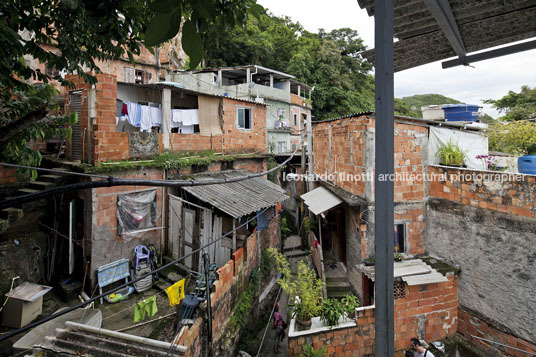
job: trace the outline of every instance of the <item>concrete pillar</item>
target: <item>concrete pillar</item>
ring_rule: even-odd
[[[301,87],[302,86],[298,85],[298,89],[297,94],[299,96],[301,96]]]
[[[222,70],[218,70],[218,76],[217,78],[218,82],[218,86],[221,87],[222,87],[223,83],[222,78]]]
[[[271,73],[269,77],[270,79],[270,88],[273,88],[274,83],[274,79],[272,74]]]
[[[165,87],[162,91],[162,122],[161,127],[163,135],[163,141],[164,151],[170,151],[170,139],[171,117],[171,89]]]
[[[247,68],[246,71],[246,83],[250,83],[251,81],[251,72],[250,68]]]

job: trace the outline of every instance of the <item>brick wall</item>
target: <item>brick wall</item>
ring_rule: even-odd
[[[414,286],[408,286],[404,284],[406,295],[402,298],[395,299],[394,325],[395,335],[395,351],[399,351],[410,347],[410,338],[417,337],[430,341],[435,341],[454,336],[456,332],[458,320],[457,287],[457,275],[450,275],[447,282]],[[303,349],[303,344],[312,344],[316,349],[326,347],[328,356],[373,356],[375,352],[374,347],[374,334],[375,312],[374,307],[358,308],[357,323],[356,327],[338,328],[289,338],[289,356],[299,356]]]
[[[17,182],[16,175],[16,171],[14,168],[10,168],[6,167],[0,165],[0,184],[14,183]]]
[[[495,327],[494,324],[481,317],[478,317],[472,312],[460,307],[458,311],[459,320],[458,325],[458,333],[474,344],[488,353],[495,355],[506,355],[520,357],[524,357],[528,354],[485,341],[471,337],[475,336],[489,340],[534,354],[536,354],[536,344],[527,341],[521,338],[515,336],[501,328]]]
[[[536,345],[536,321],[533,317],[536,313],[536,302],[534,298],[534,282],[536,278],[536,234],[535,207],[536,177],[529,175],[503,175],[487,171],[478,171],[430,166],[430,195],[426,212],[426,252],[459,266],[462,272],[459,281],[459,304],[461,308],[475,312],[487,319],[487,323],[517,339],[521,338]],[[490,328],[489,335],[494,333]]]
[[[257,151],[266,152],[266,106],[227,98],[223,98],[223,144],[225,152],[250,152]],[[237,112],[238,108],[251,108],[252,130],[237,129]]]
[[[375,334],[375,312],[374,308],[359,308],[357,316],[357,325],[353,327],[343,328],[323,331],[303,336],[291,337],[288,338],[288,356],[299,356],[303,351],[303,346],[307,344],[311,345],[316,349],[325,348],[328,356],[344,356],[348,357],[353,356],[359,357],[374,356],[375,350],[374,344]]]
[[[429,176],[438,178],[430,182],[430,197],[445,199],[473,207],[477,207],[497,212],[507,213],[511,215],[532,218],[536,217],[535,193],[536,181],[536,176],[530,175],[496,173],[488,171],[482,171],[457,169],[434,166],[429,166]],[[493,180],[478,180],[479,175],[484,179],[486,174]],[[448,177],[447,181],[439,181],[440,177]],[[506,178],[502,183],[501,177]],[[457,178],[463,178],[462,182]]]
[[[92,208],[91,237],[91,271],[94,272],[100,266],[122,258],[131,258],[133,255],[133,250],[136,245],[147,245],[152,243],[159,249],[161,238],[161,230],[157,229],[131,235],[118,235],[117,230],[117,195],[152,189],[156,190],[156,220],[155,227],[162,227],[162,187],[134,186],[115,186],[113,187],[105,187],[92,190],[92,200],[91,204]],[[164,179],[164,171],[155,169],[145,169],[134,172],[130,172],[126,174],[115,174],[116,177],[124,177],[140,179]]]
[[[231,331],[229,324],[231,320],[233,307],[247,287],[249,277],[252,271],[257,267],[260,258],[258,255],[263,247],[278,247],[280,243],[280,216],[276,216],[271,221],[267,229],[252,233],[246,240],[246,245],[232,254],[232,259],[217,270],[218,280],[215,281],[211,295],[212,317],[212,335],[213,339],[212,350],[214,356],[230,356],[237,342],[239,331]],[[201,344],[200,335],[202,331],[194,326],[202,323],[202,319],[198,318],[195,325],[187,330],[188,337],[181,340],[187,345],[190,351],[197,351],[201,349],[191,346],[191,344]],[[186,356],[197,356],[198,354],[191,352]],[[256,305],[254,301],[252,307]]]

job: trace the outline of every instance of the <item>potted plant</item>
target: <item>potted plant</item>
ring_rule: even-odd
[[[346,311],[344,305],[340,301],[336,299],[329,298],[322,301],[320,319],[326,324],[330,326],[334,326],[338,324],[339,319],[344,315]]]
[[[282,289],[291,297],[297,297],[296,302],[292,310],[292,316],[296,318],[298,329],[308,329],[311,325],[311,319],[320,314],[322,306],[322,291],[324,284],[322,280],[317,277],[316,272],[309,267],[304,261],[297,262],[297,272],[292,274],[290,268],[290,264],[283,254],[279,253],[274,248],[270,248],[269,251],[275,261],[277,269],[282,275],[278,282]]]
[[[355,319],[356,315],[356,310],[360,305],[360,303],[358,297],[354,295],[353,295],[348,294],[343,297],[341,301],[346,313],[348,317],[348,318]]]
[[[403,259],[403,255],[400,253],[394,253],[394,261],[397,262],[401,262]]]
[[[438,158],[440,165],[451,166],[456,166],[460,167],[464,166],[467,155],[458,145],[453,143],[450,140],[447,144],[442,144],[436,153],[436,157]]]
[[[375,264],[375,257],[374,253],[371,253],[368,258],[364,261],[365,266],[374,266]]]

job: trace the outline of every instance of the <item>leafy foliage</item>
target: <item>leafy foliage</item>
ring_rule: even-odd
[[[354,295],[353,295],[348,294],[343,297],[341,301],[348,316],[352,316],[355,314],[355,310],[360,306],[360,303],[358,297]]]
[[[488,142],[490,150],[510,153],[516,155],[536,154],[536,123],[531,121],[513,121],[515,122],[500,123],[490,126],[487,132],[488,138]]]
[[[279,285],[290,297],[297,296],[301,300],[295,304],[293,312],[301,321],[306,321],[318,315],[321,311],[322,291],[324,284],[316,275],[316,273],[303,261],[297,261],[297,274],[292,274],[289,263],[285,256],[273,248],[270,248],[269,251],[275,261],[277,270],[282,274],[282,278],[278,280]]]
[[[436,153],[436,156],[439,160],[441,165],[454,165],[458,166],[463,164],[467,156],[465,152],[456,144],[455,144],[450,141],[448,143],[442,144]]]
[[[531,88],[525,85],[521,87],[520,93],[509,91],[507,95],[497,100],[488,99],[483,103],[492,104],[499,112],[506,113],[500,120],[511,121],[516,121],[536,118],[536,88]]]
[[[208,67],[231,66],[247,64],[257,64],[294,75],[298,80],[316,87],[312,94],[313,114],[315,120],[331,118],[374,108],[374,88],[373,78],[370,72],[372,65],[362,58],[359,53],[366,48],[356,31],[348,28],[334,30],[328,33],[322,30],[317,33],[308,32],[299,24],[286,17],[277,17],[263,13],[259,18],[250,18],[244,27],[221,32],[212,29],[204,36],[206,44],[205,56]]]
[[[238,300],[231,311],[230,330],[234,333],[238,331],[244,327],[247,321],[249,315],[253,300],[256,295],[256,290],[260,276],[259,271],[255,270],[250,274],[249,281],[247,287]]]
[[[331,298],[322,300],[322,304],[320,318],[326,324],[330,326],[334,326],[338,324],[339,319],[345,314],[346,310],[343,304],[339,300]]]
[[[300,355],[300,357],[324,357],[328,356],[328,354],[325,346],[317,350],[311,345],[307,344],[303,345],[303,351]]]
[[[78,120],[77,115],[58,115],[49,115],[47,119],[40,121],[17,132],[7,140],[0,143],[0,159],[8,162],[19,163],[29,166],[38,166],[41,162],[42,157],[39,151],[35,151],[27,147],[29,143],[36,140],[45,140],[59,136],[70,137],[71,129],[67,126],[75,124]],[[35,108],[41,108],[45,111],[57,112],[60,109],[53,99],[57,92],[52,86],[44,85],[37,87],[30,87],[24,91],[14,90],[11,97],[7,99],[0,95],[0,109],[1,107],[4,115],[0,119],[0,127],[7,128],[20,117],[24,117],[31,114],[35,111]],[[33,180],[38,176],[36,170],[21,170],[22,175],[30,173]]]
[[[460,101],[438,94],[433,94],[421,94],[400,98],[401,102],[405,104],[409,109],[415,113],[417,118],[422,118],[422,114],[421,107],[427,105],[453,104],[461,103]],[[397,105],[395,100],[395,112]]]
[[[0,2],[0,49],[0,110],[4,116],[0,121],[0,129],[4,130],[8,124],[15,134],[8,140],[0,140],[0,144],[5,147],[1,159],[29,165],[38,165],[41,161],[39,152],[32,152],[27,146],[28,142],[37,138],[45,139],[51,135],[65,135],[67,131],[58,131],[63,125],[74,122],[72,117],[50,117],[40,124],[34,124],[45,118],[54,96],[51,88],[38,90],[39,95],[35,94],[36,89],[28,82],[35,81],[46,83],[55,80],[65,87],[72,84],[62,78],[61,73],[78,73],[87,83],[96,83],[96,77],[92,74],[100,72],[99,62],[127,57],[133,62],[134,56],[139,54],[143,42],[149,46],[158,45],[176,35],[180,28],[181,18],[185,18],[183,41],[185,51],[190,57],[189,61],[192,69],[200,63],[203,52],[202,34],[212,28],[228,28],[246,23],[248,13],[258,17],[264,9],[253,0],[156,0],[152,1],[132,0],[66,0],[58,1],[15,0]],[[46,64],[47,68],[56,69],[50,75],[35,66],[36,62]],[[14,129],[12,124],[18,120],[34,126],[31,130],[25,124]]]

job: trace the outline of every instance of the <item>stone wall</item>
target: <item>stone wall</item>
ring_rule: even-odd
[[[536,319],[536,300],[534,299],[536,274],[536,222],[534,221],[536,176],[520,175],[503,182],[495,180],[473,179],[472,174],[485,174],[490,172],[475,171],[462,169],[452,169],[430,166],[430,174],[448,175],[447,181],[434,180],[430,184],[430,196],[426,213],[426,251],[431,255],[436,256],[460,266],[462,271],[459,282],[459,303],[461,308],[475,312],[486,318],[495,329],[507,331],[515,338],[522,338],[531,343],[535,344]],[[461,173],[469,180],[460,181],[456,179]]]
[[[449,272],[447,282],[409,286],[401,282],[402,286],[395,299],[394,322],[394,347],[395,351],[401,351],[410,347],[410,338],[418,337],[427,341],[435,341],[454,336],[457,330],[458,318],[457,287],[457,276]],[[375,312],[374,305],[357,309],[357,322],[355,326],[341,328],[337,327],[297,332],[289,331],[289,356],[299,356],[303,349],[303,344],[311,344],[317,349],[325,347],[329,356],[374,356],[374,334]]]

